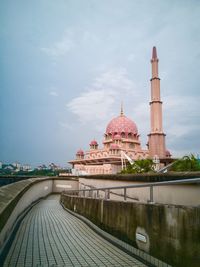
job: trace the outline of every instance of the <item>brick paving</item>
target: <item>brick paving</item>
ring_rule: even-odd
[[[12,267],[17,266],[21,267],[25,266],[29,267],[30,266],[49,266],[53,267],[58,266],[81,266],[85,267],[94,266],[109,266],[124,267],[128,266],[135,267],[145,267],[145,265],[116,247],[101,237],[97,234],[83,222],[66,211],[62,207],[59,203],[59,195],[50,195],[47,199],[43,200],[33,207],[23,220],[20,226],[4,263],[4,267],[8,266]]]

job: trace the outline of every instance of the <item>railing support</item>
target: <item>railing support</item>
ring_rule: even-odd
[[[150,188],[150,203],[153,203],[153,186],[148,187]]]
[[[127,194],[126,196],[127,191],[125,187],[124,189],[124,201],[128,200],[127,199]]]
[[[105,198],[106,200],[110,199],[110,189],[106,189],[108,190],[105,190]]]
[[[155,185],[156,187],[161,186],[175,185],[190,184],[200,184],[200,177],[196,178],[193,178],[181,180],[177,180],[160,182],[148,183],[140,184],[125,186],[105,187],[97,188],[94,187],[89,189],[84,186],[84,189],[74,190],[63,190],[64,194],[71,195],[80,195],[81,190],[82,192],[83,197],[86,197],[86,195],[90,197],[90,191],[92,192],[96,191],[97,193],[97,198],[101,198],[100,191],[104,192],[105,195],[101,197],[103,197],[106,199],[110,199],[110,193],[115,194],[112,190],[121,190],[122,194],[116,194],[125,199],[123,200],[125,201],[130,198],[131,199],[139,201],[139,200],[127,195],[127,190],[131,188],[145,188],[149,187],[149,197],[147,200],[148,203],[154,203],[154,192],[153,192]],[[92,197],[96,197],[96,195],[94,196]]]
[[[110,189],[108,189],[108,198],[106,199],[110,199]]]

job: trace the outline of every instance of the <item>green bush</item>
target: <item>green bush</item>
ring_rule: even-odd
[[[140,173],[154,172],[154,164],[152,160],[150,159],[141,159],[143,160],[138,160],[134,161],[134,163],[132,165],[130,164],[127,165],[127,168],[122,170],[121,173],[123,174]]]
[[[178,171],[176,172],[187,171],[200,171],[200,160],[196,158],[192,153],[191,155],[187,156],[185,156],[182,158],[176,161],[171,168],[172,171]]]

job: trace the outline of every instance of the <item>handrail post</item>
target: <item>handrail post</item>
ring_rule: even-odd
[[[127,198],[126,193],[127,191],[125,187],[124,188],[124,200],[125,202]]]
[[[93,196],[93,191],[89,190],[88,193],[89,193],[89,197],[92,198]]]
[[[110,189],[106,189],[108,190],[105,190],[105,198],[106,200],[110,199]]]
[[[85,184],[83,190],[84,190],[83,193],[83,197],[87,196],[86,195],[86,190],[85,192],[86,187]]]
[[[153,186],[151,184],[150,189],[150,203],[153,203]]]
[[[110,189],[108,189],[107,195],[108,193],[107,199],[110,199]]]

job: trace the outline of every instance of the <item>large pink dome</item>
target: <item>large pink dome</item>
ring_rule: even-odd
[[[127,134],[131,134],[129,133],[136,135],[138,134],[137,126],[136,125],[132,120],[128,118],[124,115],[121,115],[111,120],[107,126],[106,130],[106,134],[115,134],[115,133],[119,134],[123,133]]]

